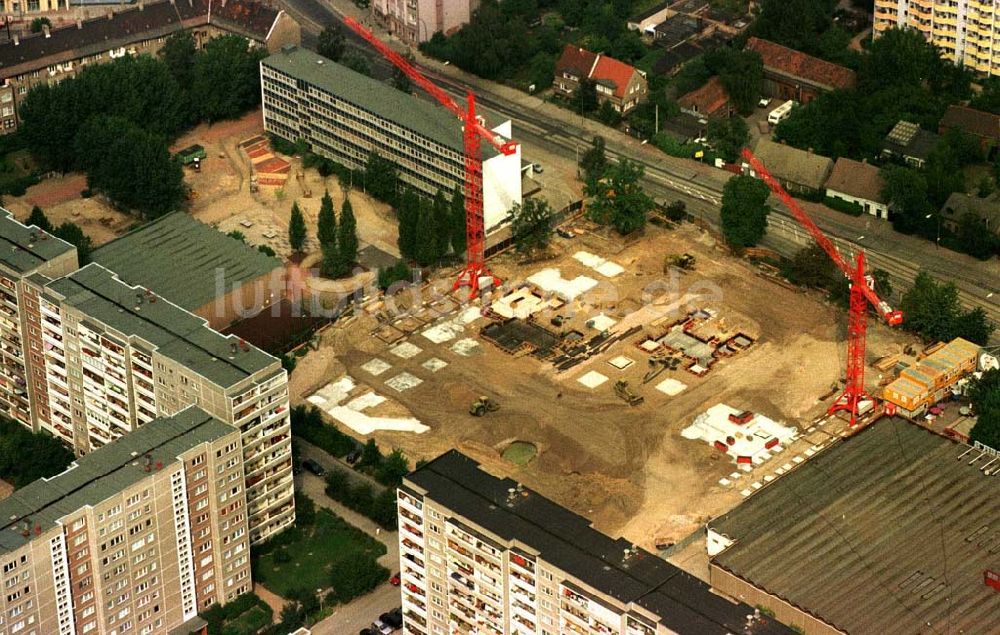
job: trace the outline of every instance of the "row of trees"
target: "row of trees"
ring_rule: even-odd
[[[21,134],[29,150],[45,169],[61,171],[85,170],[90,187],[102,191],[116,206],[151,219],[178,208],[185,196],[180,166],[169,156],[168,145],[180,132],[200,121],[214,121],[234,117],[259,103],[259,61],[265,52],[248,49],[246,40],[233,34],[214,38],[198,51],[190,32],[181,31],[167,39],[158,59],[148,56],[125,56],[107,63],[89,66],[76,76],[54,85],[39,85],[30,91],[20,106]]]
[[[326,276],[335,278],[344,276],[351,272],[352,266],[357,262],[358,248],[357,226],[350,201],[346,194],[341,210],[339,224],[335,213],[332,199],[327,190],[322,199],[318,219],[317,235],[322,252],[321,272]]]
[[[961,337],[977,344],[984,345],[988,343],[994,328],[981,308],[964,311],[960,305],[957,288],[954,283],[938,281],[926,272],[920,272],[915,279],[912,287],[903,295],[900,306],[905,318],[903,327],[919,335],[926,341],[948,341],[957,337]]]
[[[970,433],[970,440],[978,441],[992,448],[1000,450],[1000,370],[993,369],[984,373],[980,379],[971,385],[968,394],[977,417],[977,421]]]
[[[439,190],[433,198],[424,197],[413,188],[408,187],[403,190],[396,208],[398,223],[398,246],[403,257],[425,267],[436,264],[453,252],[457,256],[464,255],[466,247],[466,214],[464,206],[464,198],[459,189],[455,189],[449,199]]]

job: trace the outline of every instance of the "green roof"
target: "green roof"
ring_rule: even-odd
[[[150,455],[154,471],[157,463],[168,464],[185,452],[205,442],[211,442],[238,431],[193,406],[171,417],[157,419],[105,446],[78,459],[63,472],[48,479],[40,479],[15,492],[0,503],[0,554],[22,547],[32,538],[22,535],[26,524],[33,533],[38,526],[43,532],[54,526],[61,518],[86,506],[95,506],[147,477],[145,455]]]
[[[362,74],[305,49],[289,47],[264,59],[262,64],[304,81],[378,116],[392,121],[432,141],[450,148],[459,153],[463,152],[462,128],[459,120],[444,107],[402,92],[383,82]],[[491,156],[492,146],[484,144],[483,148],[484,158]]]
[[[188,310],[195,311],[217,298],[216,277],[219,271],[224,272],[227,293],[238,286],[267,274],[282,266],[282,262],[195,219],[183,212],[175,212],[148,223],[94,251],[91,259],[115,272],[123,281],[143,286]]]
[[[127,336],[136,336],[151,343],[159,353],[188,368],[223,388],[231,386],[277,362],[275,358],[248,344],[240,345],[241,339],[235,336],[225,336],[209,327],[205,320],[164,299],[148,294],[144,287],[125,284],[111,271],[95,262],[67,276],[50,282],[46,287],[47,291],[60,296],[64,305],[68,305]]]
[[[74,246],[34,226],[26,226],[15,219],[10,211],[0,208],[0,262],[17,272],[24,273],[32,271],[46,262],[75,249]]]

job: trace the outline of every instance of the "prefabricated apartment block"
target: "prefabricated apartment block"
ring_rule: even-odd
[[[246,500],[243,488],[243,463],[239,431],[192,406],[173,417],[157,419],[116,443],[79,458],[61,474],[29,484],[0,502],[0,546],[0,631],[20,635],[101,635],[189,633],[199,624],[198,612],[216,603],[224,603],[251,590]]]
[[[729,633],[775,634],[792,632],[771,618],[747,621],[755,612],[749,605],[732,602],[711,592],[708,585],[654,555],[621,539],[615,540],[591,528],[589,521],[511,480],[494,477],[484,471],[470,458],[452,449],[406,477],[397,494],[404,635],[475,632],[481,635],[667,635],[723,635]]]
[[[887,410],[892,414],[897,414],[908,417],[915,417],[923,414],[935,403],[945,397],[955,384],[962,378],[975,370],[980,349],[978,346],[961,338],[956,338],[912,367],[903,369],[898,378],[887,385],[882,392],[882,397],[887,403]]]
[[[193,404],[242,432],[251,541],[257,542],[291,525],[294,519],[287,375],[279,360],[232,336],[226,337],[208,327],[207,322],[140,286],[130,286],[96,262],[77,270],[76,249],[36,228],[24,226],[7,213],[0,216],[0,237],[7,245],[0,256],[0,355],[3,359],[0,381],[0,405],[5,413],[35,430],[43,429],[73,448],[80,456],[134,432],[156,418],[174,414]]]
[[[288,46],[261,62],[262,110],[265,131],[291,141],[304,139],[316,153],[354,170],[364,169],[372,152],[396,164],[400,180],[431,197],[439,191],[449,194],[464,181],[462,124],[454,115],[442,107],[404,93],[383,82],[366,76],[302,48]],[[503,224],[513,205],[521,202],[521,151],[509,156],[499,154],[488,142],[482,144],[484,224],[487,233]],[[511,136],[510,121],[493,130],[506,140]]]

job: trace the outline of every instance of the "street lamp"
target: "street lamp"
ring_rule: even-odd
[[[940,246],[941,222],[941,217],[940,213],[933,213],[925,215],[925,219],[931,219],[933,215],[937,217],[937,230],[935,243],[937,248],[941,247]]]

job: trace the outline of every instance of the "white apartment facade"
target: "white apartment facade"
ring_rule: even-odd
[[[401,591],[405,635],[469,634],[488,635],[661,635],[676,633],[698,635],[743,631],[752,608],[716,596],[706,585],[659,558],[624,541],[611,539],[590,527],[588,521],[507,479],[499,479],[480,470],[474,461],[453,450],[407,476],[398,492]],[[783,625],[770,621],[752,625],[756,635],[792,633]]]
[[[364,169],[372,152],[396,164],[400,181],[431,197],[439,191],[449,194],[464,183],[464,160],[461,122],[444,108],[401,92],[383,82],[367,77],[305,49],[286,47],[261,62],[262,110],[265,130],[291,141],[306,139],[313,151],[353,170]],[[488,234],[505,223],[512,207],[521,202],[521,150],[509,156],[499,154],[489,143],[483,142],[483,182],[484,226]],[[493,130],[506,141],[511,135],[510,121]]]
[[[31,483],[0,503],[4,526],[0,530],[0,632],[21,635],[72,635],[88,633],[106,635],[156,635],[194,630],[197,613],[216,603],[225,603],[252,590],[245,493],[242,489],[242,464],[238,432],[194,407],[171,418],[157,420],[125,440],[81,458],[61,474]]]
[[[373,0],[371,7],[372,15],[393,34],[408,44],[418,44],[429,40],[436,31],[448,34],[469,22],[473,13],[479,6],[478,0]]]

